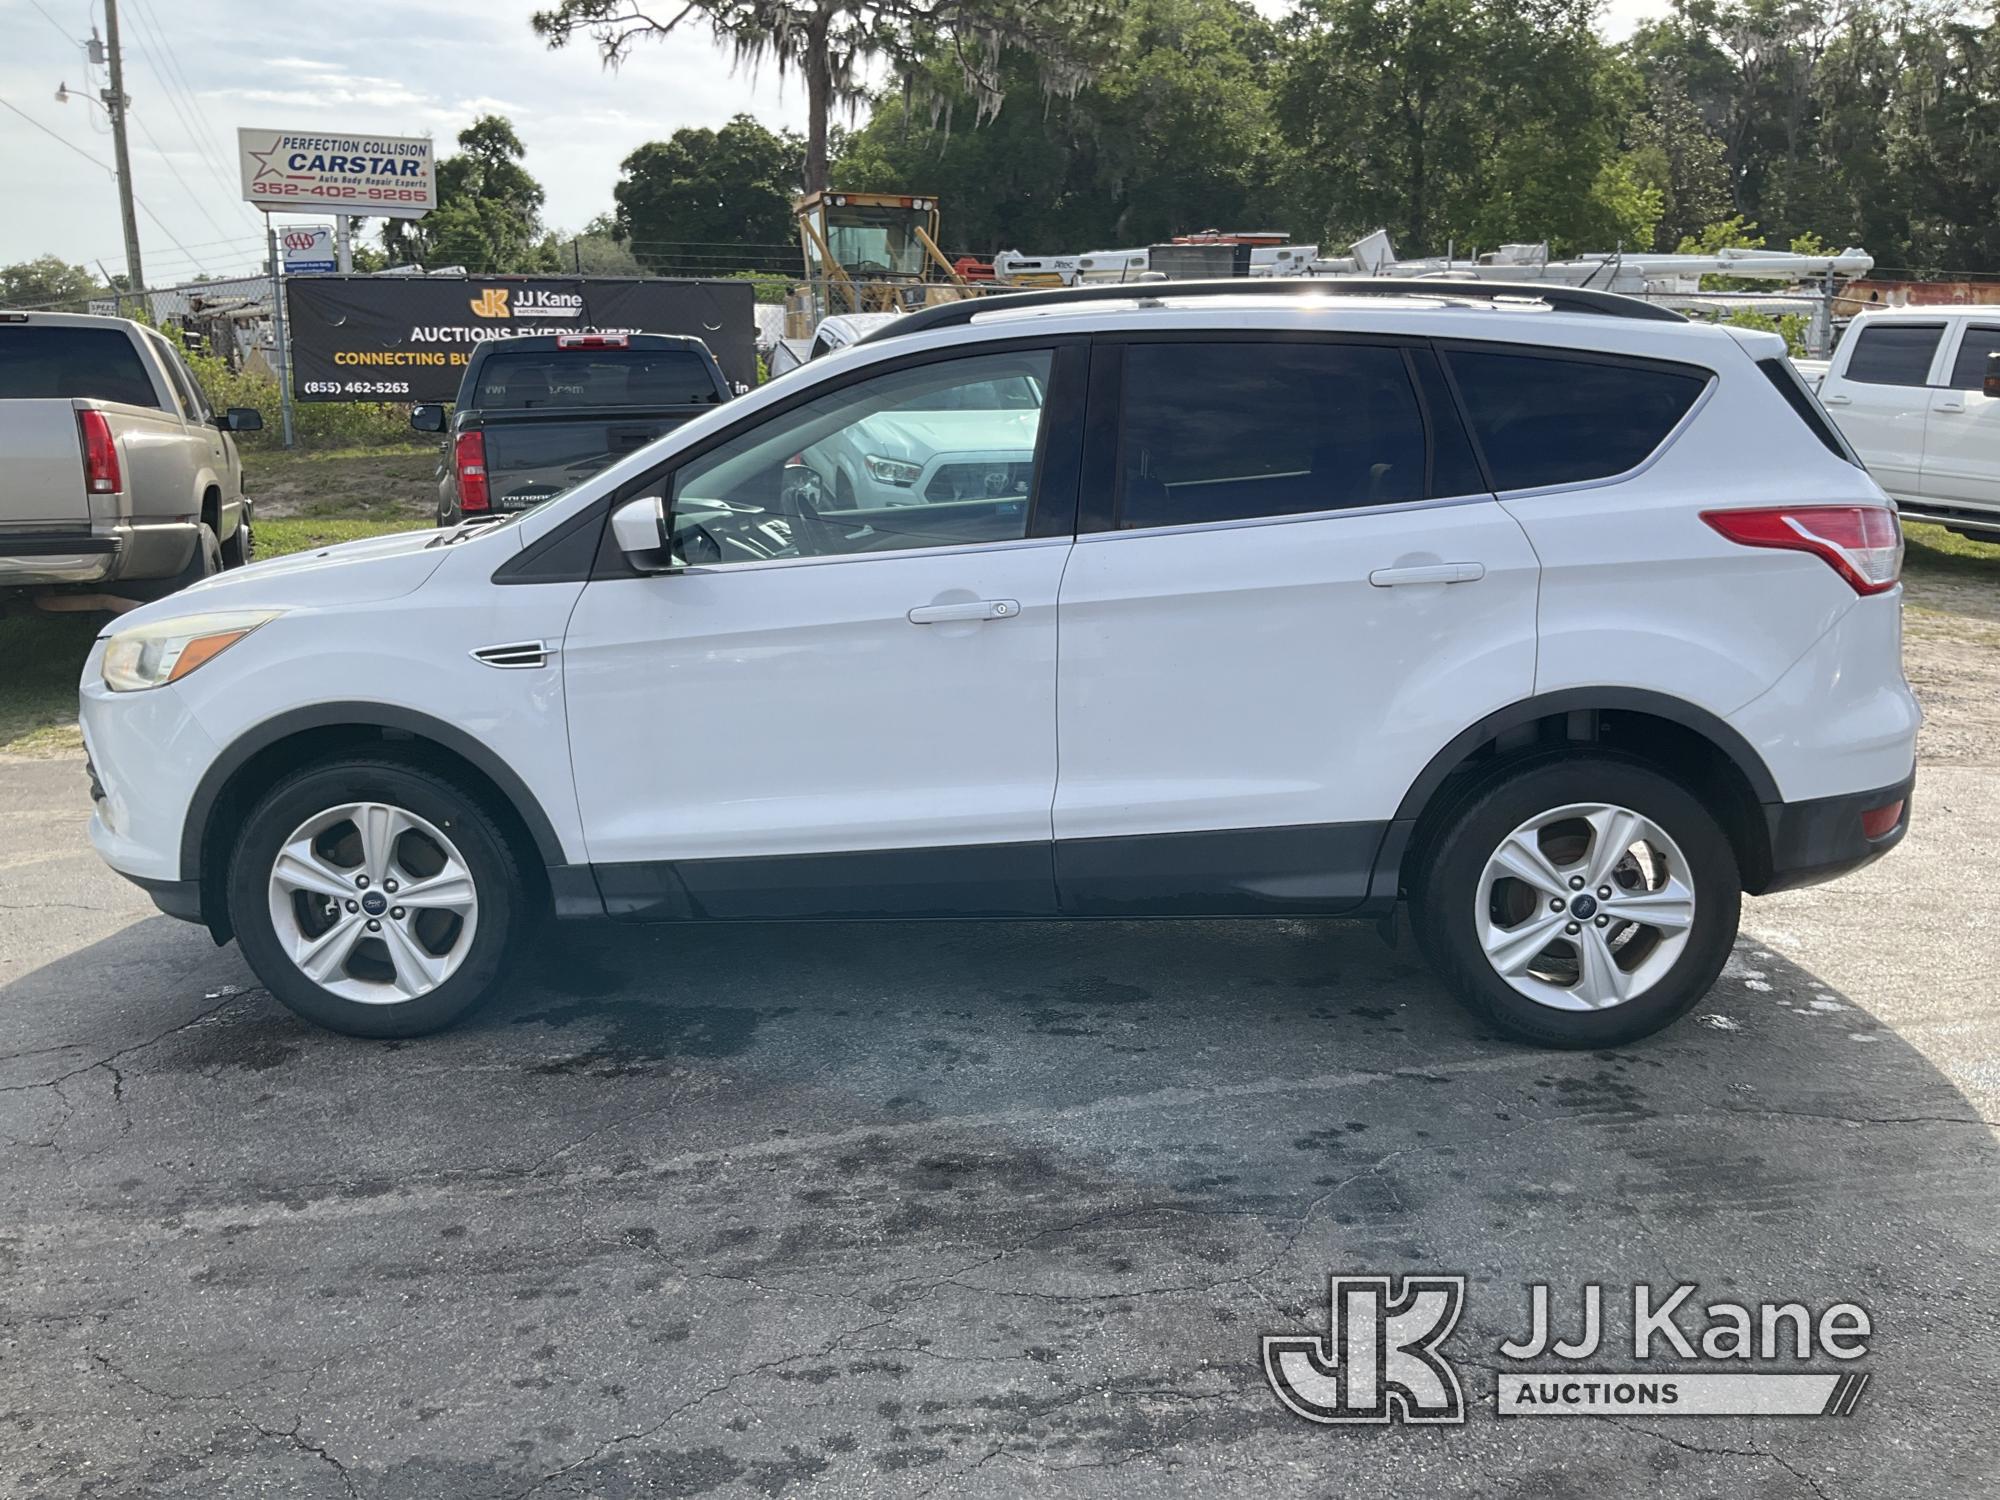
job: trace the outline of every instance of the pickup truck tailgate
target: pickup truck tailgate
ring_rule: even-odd
[[[67,399],[12,399],[0,401],[0,516],[0,531],[25,527],[88,530],[90,511],[75,404]]]

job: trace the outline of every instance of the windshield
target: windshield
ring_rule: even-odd
[[[913,230],[926,215],[917,210],[884,206],[848,206],[830,210],[827,231],[828,246],[836,262],[849,272],[918,276],[924,268],[924,251]]]
[[[487,356],[471,404],[480,409],[536,409],[628,406],[663,406],[718,402],[721,398],[707,360],[698,352],[686,349],[508,351]]]

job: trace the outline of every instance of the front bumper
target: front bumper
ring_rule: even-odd
[[[1764,805],[1769,861],[1766,870],[1746,872],[1745,890],[1751,895],[1761,895],[1830,881],[1869,864],[1894,848],[1907,833],[1913,805],[1915,770],[1899,782],[1870,792],[1839,795],[1798,802]],[[1872,838],[1864,827],[1864,816],[1899,804],[1902,810],[1892,827]]]
[[[88,834],[93,845],[112,869],[143,884],[180,881],[183,827],[199,781],[219,750],[188,709],[178,687],[172,684],[136,692],[113,693],[101,683],[102,640],[96,642],[85,666],[80,687],[80,718],[93,787],[94,810]]]

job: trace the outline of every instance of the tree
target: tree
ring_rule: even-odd
[[[790,199],[799,175],[804,143],[793,136],[773,134],[750,116],[739,114],[719,130],[683,126],[667,140],[644,144],[625,158],[614,194],[613,232],[647,271],[680,275],[712,268],[735,270],[766,265],[774,253],[783,254],[793,239]],[[743,251],[733,264],[720,267],[718,257],[739,246]]]
[[[975,131],[954,123],[978,104],[944,60],[934,65],[930,88],[880,97],[866,126],[848,140],[832,171],[838,187],[935,193],[943,201],[946,242],[955,249],[1052,251],[1144,243],[1207,227],[1269,227],[1280,208],[1274,187],[1284,149],[1272,125],[1268,81],[1278,45],[1274,28],[1239,0],[1138,0],[1124,9],[1107,51],[1111,58],[1073,98],[1036,99],[1029,60],[1009,57],[1001,64],[1007,102]]]
[[[477,119],[456,137],[462,151],[437,163],[438,206],[422,220],[386,220],[383,232],[384,247],[392,265],[463,266],[474,272],[520,272],[557,269],[551,250],[544,240],[539,217],[545,190],[519,163],[526,150],[507,118],[491,114]]]
[[[1621,159],[1622,91],[1612,60],[1593,28],[1596,0],[1305,0],[1287,21],[1274,99],[1279,119],[1296,152],[1295,217],[1338,238],[1383,225],[1405,253],[1438,254],[1454,239],[1461,246],[1547,240],[1560,248],[1607,248],[1613,238],[1651,237],[1658,198]]]
[[[0,268],[0,307],[70,311],[86,311],[89,299],[107,294],[104,284],[82,266],[67,263],[51,254]]]
[[[639,8],[643,0],[557,0],[554,8],[534,13],[531,23],[552,49],[562,47],[581,32],[593,39],[607,65],[616,65],[640,39],[661,39],[703,18],[717,40],[732,49],[739,63],[774,62],[781,75],[796,69],[806,82],[808,123],[803,182],[806,191],[824,188],[829,180],[829,126],[835,107],[853,108],[866,97],[865,64],[886,60],[907,82],[917,83],[921,62],[944,54],[954,59],[965,84],[977,94],[980,119],[997,110],[1005,97],[999,69],[1003,54],[1013,50],[1033,57],[1045,93],[1071,95],[1084,83],[1110,12],[1109,0],[686,0],[664,21]]]
[[[1635,170],[1660,193],[1661,209],[1653,247],[1665,250],[1729,214],[1731,207],[1730,179],[1721,142],[1709,129],[1687,93],[1684,80],[1673,71],[1662,71],[1649,88],[1646,110],[1628,122],[1627,133],[1632,142]]]

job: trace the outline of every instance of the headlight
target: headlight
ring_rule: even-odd
[[[197,613],[116,632],[108,640],[102,662],[103,681],[112,691],[136,691],[178,680],[276,616],[279,611]]]
[[[866,455],[865,462],[872,476],[878,481],[902,487],[913,486],[922,473],[922,465],[885,457]]]

